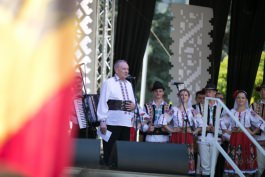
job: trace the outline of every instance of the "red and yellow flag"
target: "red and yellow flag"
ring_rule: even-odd
[[[11,173],[16,173],[30,177],[57,177],[62,175],[63,168],[70,163],[71,141],[68,133],[69,121],[69,112],[71,104],[71,94],[70,90],[73,78],[73,63],[74,53],[73,49],[75,33],[73,9],[74,5],[72,0],[4,0],[0,2],[0,114],[0,177],[4,172]]]

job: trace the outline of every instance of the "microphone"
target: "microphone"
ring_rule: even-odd
[[[77,68],[78,68],[85,64],[86,63],[81,63],[79,64],[78,64],[74,67]]]
[[[183,82],[173,82],[172,85],[176,85],[185,84]]]
[[[134,80],[136,77],[129,75],[125,78],[129,80]]]

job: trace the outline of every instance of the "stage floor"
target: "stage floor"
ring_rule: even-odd
[[[115,170],[103,169],[96,169],[84,168],[74,167],[70,167],[65,170],[65,173],[71,177],[188,177],[184,175],[171,175],[167,174],[149,173],[134,172],[124,171]]]

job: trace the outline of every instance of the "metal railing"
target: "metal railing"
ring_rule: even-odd
[[[213,98],[207,97],[205,98],[204,111],[203,119],[202,136],[202,142],[206,142],[206,131],[208,112],[208,108],[209,100],[213,100],[217,102],[216,116],[215,125],[215,130],[213,142],[212,140],[211,143],[214,146],[213,151],[211,155],[211,164],[211,177],[214,177],[215,169],[215,164],[217,156],[213,155],[217,153],[217,150],[222,154],[227,161],[232,167],[235,171],[240,177],[244,177],[244,175],[238,167],[233,161],[230,157],[220,145],[218,142],[218,133],[219,129],[221,112],[221,108],[223,108],[223,112],[224,110],[236,123],[247,136],[260,152],[265,156],[265,151],[260,145],[254,138],[246,129],[236,118],[221,100],[217,98]]]

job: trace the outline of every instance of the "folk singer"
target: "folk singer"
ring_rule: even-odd
[[[115,144],[116,140],[124,140],[129,141],[130,137],[130,128],[132,127],[135,105],[135,99],[133,89],[131,83],[125,79],[129,73],[129,66],[125,60],[118,60],[114,65],[115,75],[104,82],[101,88],[100,97],[98,105],[97,113],[100,124],[100,129],[101,133],[105,134],[108,129],[112,133],[108,142],[103,141],[104,161],[107,166],[115,167],[117,165],[116,152]]]

